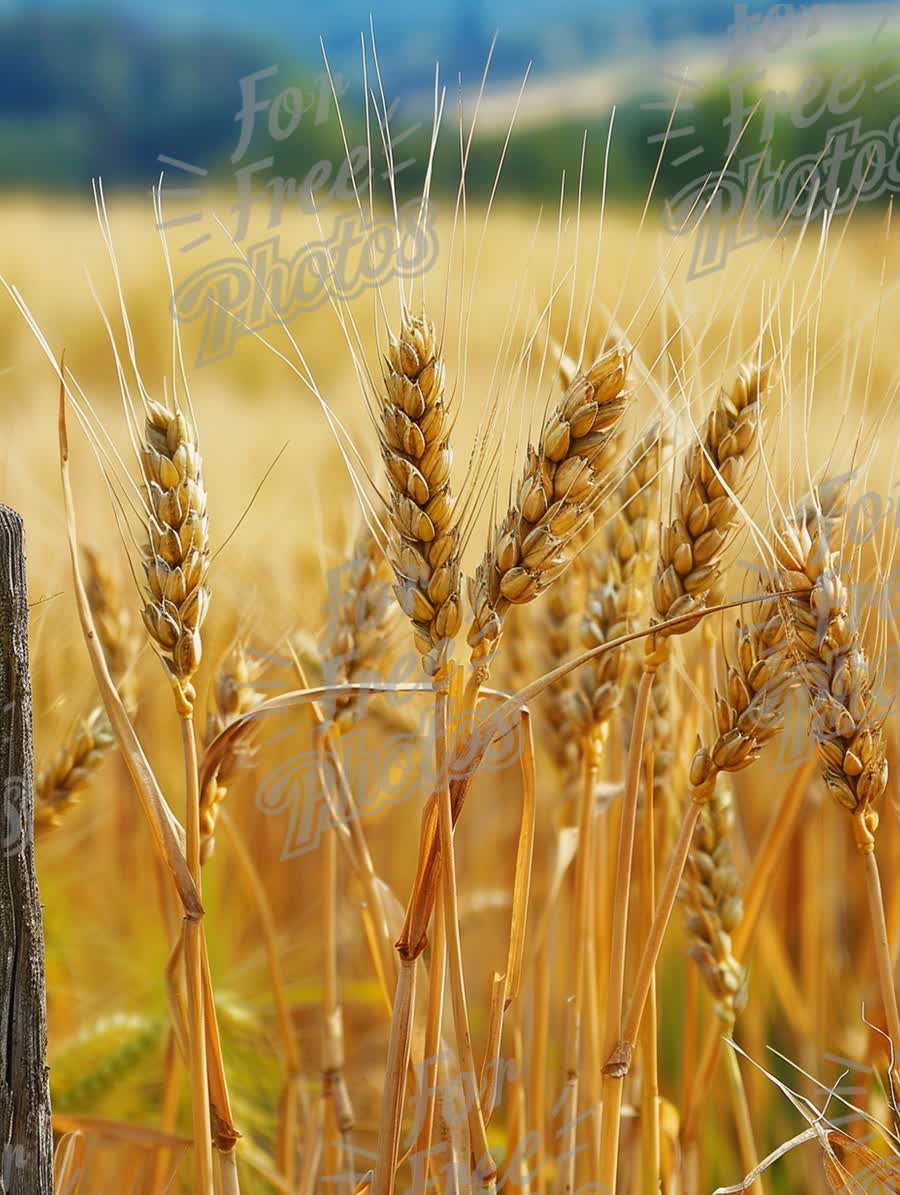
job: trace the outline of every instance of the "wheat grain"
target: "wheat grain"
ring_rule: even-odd
[[[543,629],[546,634],[542,654],[547,665],[552,668],[560,660],[568,656],[577,640],[579,606],[583,606],[585,574],[577,558],[547,594]],[[563,772],[569,771],[576,760],[577,746],[572,707],[574,677],[570,674],[549,688],[540,704],[550,749],[558,767]],[[506,616],[524,611],[527,607],[513,606]],[[514,630],[511,638],[516,639]]]

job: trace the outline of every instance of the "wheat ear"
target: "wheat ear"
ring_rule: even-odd
[[[814,735],[823,765],[823,778],[839,804],[854,814],[862,844],[877,827],[876,807],[887,786],[887,756],[881,720],[876,717],[871,668],[851,611],[848,591],[840,576],[840,556],[832,545],[842,524],[847,489],[831,486],[803,503],[773,545],[783,586],[803,591],[784,599],[791,644],[801,678],[809,691]]]
[[[543,628],[546,638],[542,654],[549,668],[570,654],[578,636],[579,607],[583,609],[586,577],[577,558],[550,590],[545,601]],[[577,757],[577,739],[573,718],[573,690],[574,678],[570,675],[548,688],[541,705],[550,750],[561,773],[567,773]],[[513,606],[507,614],[507,624],[513,623],[508,640],[520,648],[515,620],[527,607]],[[510,691],[515,692],[523,686],[527,679],[523,674],[522,683],[513,687]]]
[[[390,584],[392,568],[382,548],[368,527],[363,525],[341,576],[340,589],[329,609],[329,620],[316,653],[325,685],[348,685],[372,672],[384,655],[385,634],[396,608]],[[359,696],[343,694],[333,699],[332,720],[339,730],[353,724],[361,714]]]
[[[460,626],[459,539],[450,487],[452,452],[448,439],[450,420],[445,401],[445,366],[438,347],[434,326],[424,315],[417,317],[404,313],[399,335],[390,339],[383,378],[384,389],[379,436],[390,489],[390,557],[397,579],[395,590],[400,607],[412,622],[415,643],[426,674],[435,676],[447,659],[450,643]]]
[[[100,705],[77,725],[66,742],[49,764],[42,769],[35,780],[35,799],[34,818],[35,832],[38,837],[60,824],[64,815],[76,801],[78,794],[88,787],[94,775],[115,746],[116,741],[104,708]]]
[[[92,710],[74,729],[55,757],[39,773],[35,782],[35,831],[38,836],[59,825],[79,794],[88,788],[92,777],[115,746],[115,737],[103,705]],[[86,547],[83,551],[87,565],[86,590],[96,629],[111,676],[130,714],[136,707],[136,693],[132,670],[138,647],[127,607],[122,603],[118,583],[100,554]]]
[[[202,474],[202,460],[194,433],[181,411],[173,411],[154,401],[148,399],[140,457],[148,511],[148,541],[142,553],[148,591],[142,615],[147,631],[158,649],[179,694],[180,712],[191,712],[195,695],[191,682],[202,658],[201,628],[208,609],[209,593],[206,583],[209,561],[209,546],[206,490]]]
[[[880,988],[894,1060],[900,1057],[900,1015],[893,975],[894,969],[888,940],[882,887],[874,845],[879,818],[877,807],[888,785],[888,764],[882,717],[877,716],[872,671],[851,609],[849,593],[840,575],[841,557],[836,545],[845,514],[848,484],[840,481],[822,486],[801,504],[776,540],[775,551],[782,581],[801,592],[784,599],[790,641],[800,676],[810,696],[812,731],[823,767],[823,778],[838,803],[852,814],[854,839],[864,859],[867,895]],[[892,1061],[890,1076],[894,1101],[900,1096],[900,1063]]]
[[[684,894],[686,909],[686,927],[690,942],[689,951],[714,999],[717,1013],[730,1031],[746,996],[746,972],[732,952],[731,935],[742,918],[741,884],[733,863],[734,808],[732,789],[723,778],[702,810],[696,827],[685,873]]]
[[[713,998],[717,1014],[724,1023],[726,1035],[732,1035],[736,1017],[747,1000],[747,972],[733,951],[732,935],[740,925],[743,915],[740,880],[733,861],[734,807],[730,783],[723,775],[700,812],[685,873],[684,889],[689,952]],[[758,1163],[758,1155],[745,1088],[737,1057],[732,1049],[727,1049],[726,1062],[742,1166],[746,1173],[754,1172]],[[763,1195],[763,1186],[757,1177],[751,1188],[753,1195]]]
[[[614,435],[631,398],[626,388],[630,356],[622,347],[614,347],[602,355],[586,373],[575,378],[544,424],[537,447],[530,447],[515,503],[492,534],[485,555],[468,587],[473,619],[467,636],[474,665],[488,665],[499,645],[503,616],[512,604],[527,603],[553,583],[570,563],[575,542],[603,498]]]
[[[83,550],[87,566],[85,586],[95,625],[113,682],[116,686],[129,713],[133,713],[137,704],[136,686],[133,671],[139,645],[130,611],[122,599],[118,581],[101,554],[86,546]]]
[[[204,748],[208,746],[226,727],[252,710],[265,698],[254,686],[261,672],[261,662],[249,654],[244,644],[235,644],[216,676],[204,737]],[[213,853],[215,846],[215,835],[219,812],[228,792],[229,785],[238,769],[251,761],[255,753],[252,722],[247,732],[230,742],[214,775],[205,786],[200,798],[201,862],[206,863]]]
[[[588,577],[588,601],[581,634],[583,648],[592,649],[632,632],[646,602],[648,581],[652,571],[657,538],[660,460],[662,447],[658,429],[652,429],[633,447],[616,491],[600,510],[600,519],[606,518],[601,550],[588,550],[585,561]],[[584,736],[608,721],[621,704],[629,668],[629,649],[619,648],[596,658],[589,668],[580,670],[580,682],[573,696],[574,724]]]
[[[721,390],[706,420],[702,435],[683,457],[680,485],[674,497],[675,516],[660,534],[660,558],[652,591],[657,614],[665,620],[697,612],[697,619],[685,621],[665,634],[685,634],[701,619],[703,607],[721,602],[721,560],[736,527],[740,499],[745,491],[754,460],[759,436],[761,409],[771,366],[756,368],[744,364],[730,390]],[[647,642],[648,655],[666,648],[657,635]]]

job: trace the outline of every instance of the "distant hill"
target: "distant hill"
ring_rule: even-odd
[[[735,0],[636,0],[626,5],[619,0],[479,0],[434,0],[426,6],[403,0],[331,0],[327,3],[305,3],[301,0],[190,0],[118,0],[116,11],[157,29],[183,34],[212,31],[262,39],[288,58],[298,58],[316,69],[320,61],[319,36],[324,38],[330,58],[340,70],[358,70],[360,33],[368,30],[370,12],[374,18],[381,62],[394,96],[420,90],[432,78],[435,60],[440,59],[444,76],[452,80],[460,73],[470,82],[482,69],[494,30],[500,33],[492,73],[499,79],[521,74],[530,60],[538,74],[572,70],[617,55],[636,45],[659,44],[682,38],[724,34],[734,20]],[[84,0],[15,0],[9,7],[10,11],[58,13],[83,9]],[[764,12],[771,5],[754,2],[743,7]]]
[[[212,171],[225,167],[238,139],[234,116],[240,105],[239,79],[278,60],[276,48],[261,39],[242,38],[232,33],[163,30],[123,16],[109,17],[98,12],[52,11],[45,5],[24,13],[0,13],[0,183],[37,183],[44,186],[83,185],[93,176],[102,174],[109,182],[149,181],[159,169],[157,158],[161,153]],[[304,129],[304,159],[312,162],[335,153],[340,145],[336,128],[309,123]],[[295,65],[293,54],[281,67],[279,88],[294,83],[309,88],[311,76]]]
[[[311,10],[296,0],[239,0],[144,3],[120,0],[116,14],[81,9],[71,0],[30,0],[27,9],[0,0],[0,184],[88,190],[90,179],[102,174],[107,186],[147,186],[159,176],[161,154],[236,188],[241,78],[277,65],[277,78],[260,82],[260,94],[271,100],[289,84],[309,106],[289,137],[274,140],[262,114],[242,164],[262,163],[250,186],[256,195],[297,179],[297,188],[315,166],[321,192],[336,184],[345,152],[329,101],[321,114],[312,105],[323,91],[314,26],[322,23],[332,63],[350,82],[341,104],[350,147],[361,147],[365,136],[358,48],[348,30],[364,28],[370,0],[336,0]],[[681,63],[683,44],[709,57],[691,96],[690,142],[667,154],[660,171],[661,194],[672,194],[722,165],[728,151],[723,117],[731,106],[722,64],[726,51],[721,34],[734,12],[720,0],[702,0],[676,23],[674,0],[644,0],[627,11],[645,16],[647,29],[630,52],[625,32],[596,45],[603,23],[623,19],[603,0],[585,13],[573,0],[556,0],[553,25],[543,30],[548,7],[533,0],[463,0],[452,7],[435,2],[414,20],[406,3],[376,6],[376,30],[388,104],[402,100],[391,122],[399,156],[414,163],[397,184],[402,194],[416,193],[428,154],[428,121],[417,106],[432,77],[435,55],[442,54],[444,81],[452,86],[432,178],[434,192],[453,192],[459,180],[459,149],[452,131],[456,111],[448,60],[455,45],[469,85],[478,79],[489,47],[489,18],[508,14],[511,35],[503,34],[492,74],[494,89],[468,161],[467,184],[470,194],[487,194],[493,182],[517,88],[504,85],[504,71],[517,80],[532,53],[542,65],[504,158],[503,193],[555,198],[563,172],[574,178],[586,127],[591,137],[583,185],[596,191],[603,179],[602,147],[614,103],[616,112],[610,195],[644,194],[654,171],[672,83],[664,78],[663,63]],[[895,89],[874,84],[893,68],[871,41],[872,17],[855,11],[848,30],[831,39],[827,66],[818,43],[793,47],[801,58],[816,52],[818,72],[834,71],[847,59],[853,35],[873,58],[881,58],[851,114],[863,131],[889,130],[896,115]],[[763,139],[761,111],[744,144],[763,150],[767,141],[776,164],[822,152],[835,118],[824,109],[812,123],[783,116]],[[616,48],[615,64],[593,71],[608,78],[591,94],[592,70],[552,69],[552,63],[580,29],[580,54]],[[686,19],[710,32],[718,21],[720,37],[669,42]],[[169,181],[191,185],[190,177],[169,167]],[[379,135],[373,120],[373,143],[378,158]],[[748,105],[760,93],[745,91]]]

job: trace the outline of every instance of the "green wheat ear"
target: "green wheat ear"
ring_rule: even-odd
[[[53,1106],[60,1111],[92,1112],[112,1089],[134,1077],[161,1039],[167,1022],[163,1017],[150,1018],[132,1015],[117,1014],[98,1019],[69,1042],[54,1066]]]

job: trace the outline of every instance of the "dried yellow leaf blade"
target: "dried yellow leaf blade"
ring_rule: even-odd
[[[60,1139],[54,1152],[54,1190],[67,1192],[71,1195],[78,1195],[84,1170],[84,1164],[86,1153],[86,1139],[81,1131],[76,1130],[65,1133]]]
[[[827,1159],[833,1164],[836,1172],[839,1168],[847,1175],[845,1187],[836,1188],[847,1193],[858,1190],[865,1192],[869,1195],[875,1188],[872,1181],[876,1179],[882,1191],[900,1193],[900,1157],[891,1159],[880,1156],[863,1143],[838,1130],[832,1129],[826,1134],[834,1159]],[[828,1158],[827,1153],[822,1156]]]
[[[530,713],[522,709],[520,724],[523,734],[520,762],[522,778],[522,812],[516,862],[507,973],[508,980],[506,996],[506,1007],[517,997],[520,988],[526,940],[527,913],[531,882],[536,812],[535,757]]]

